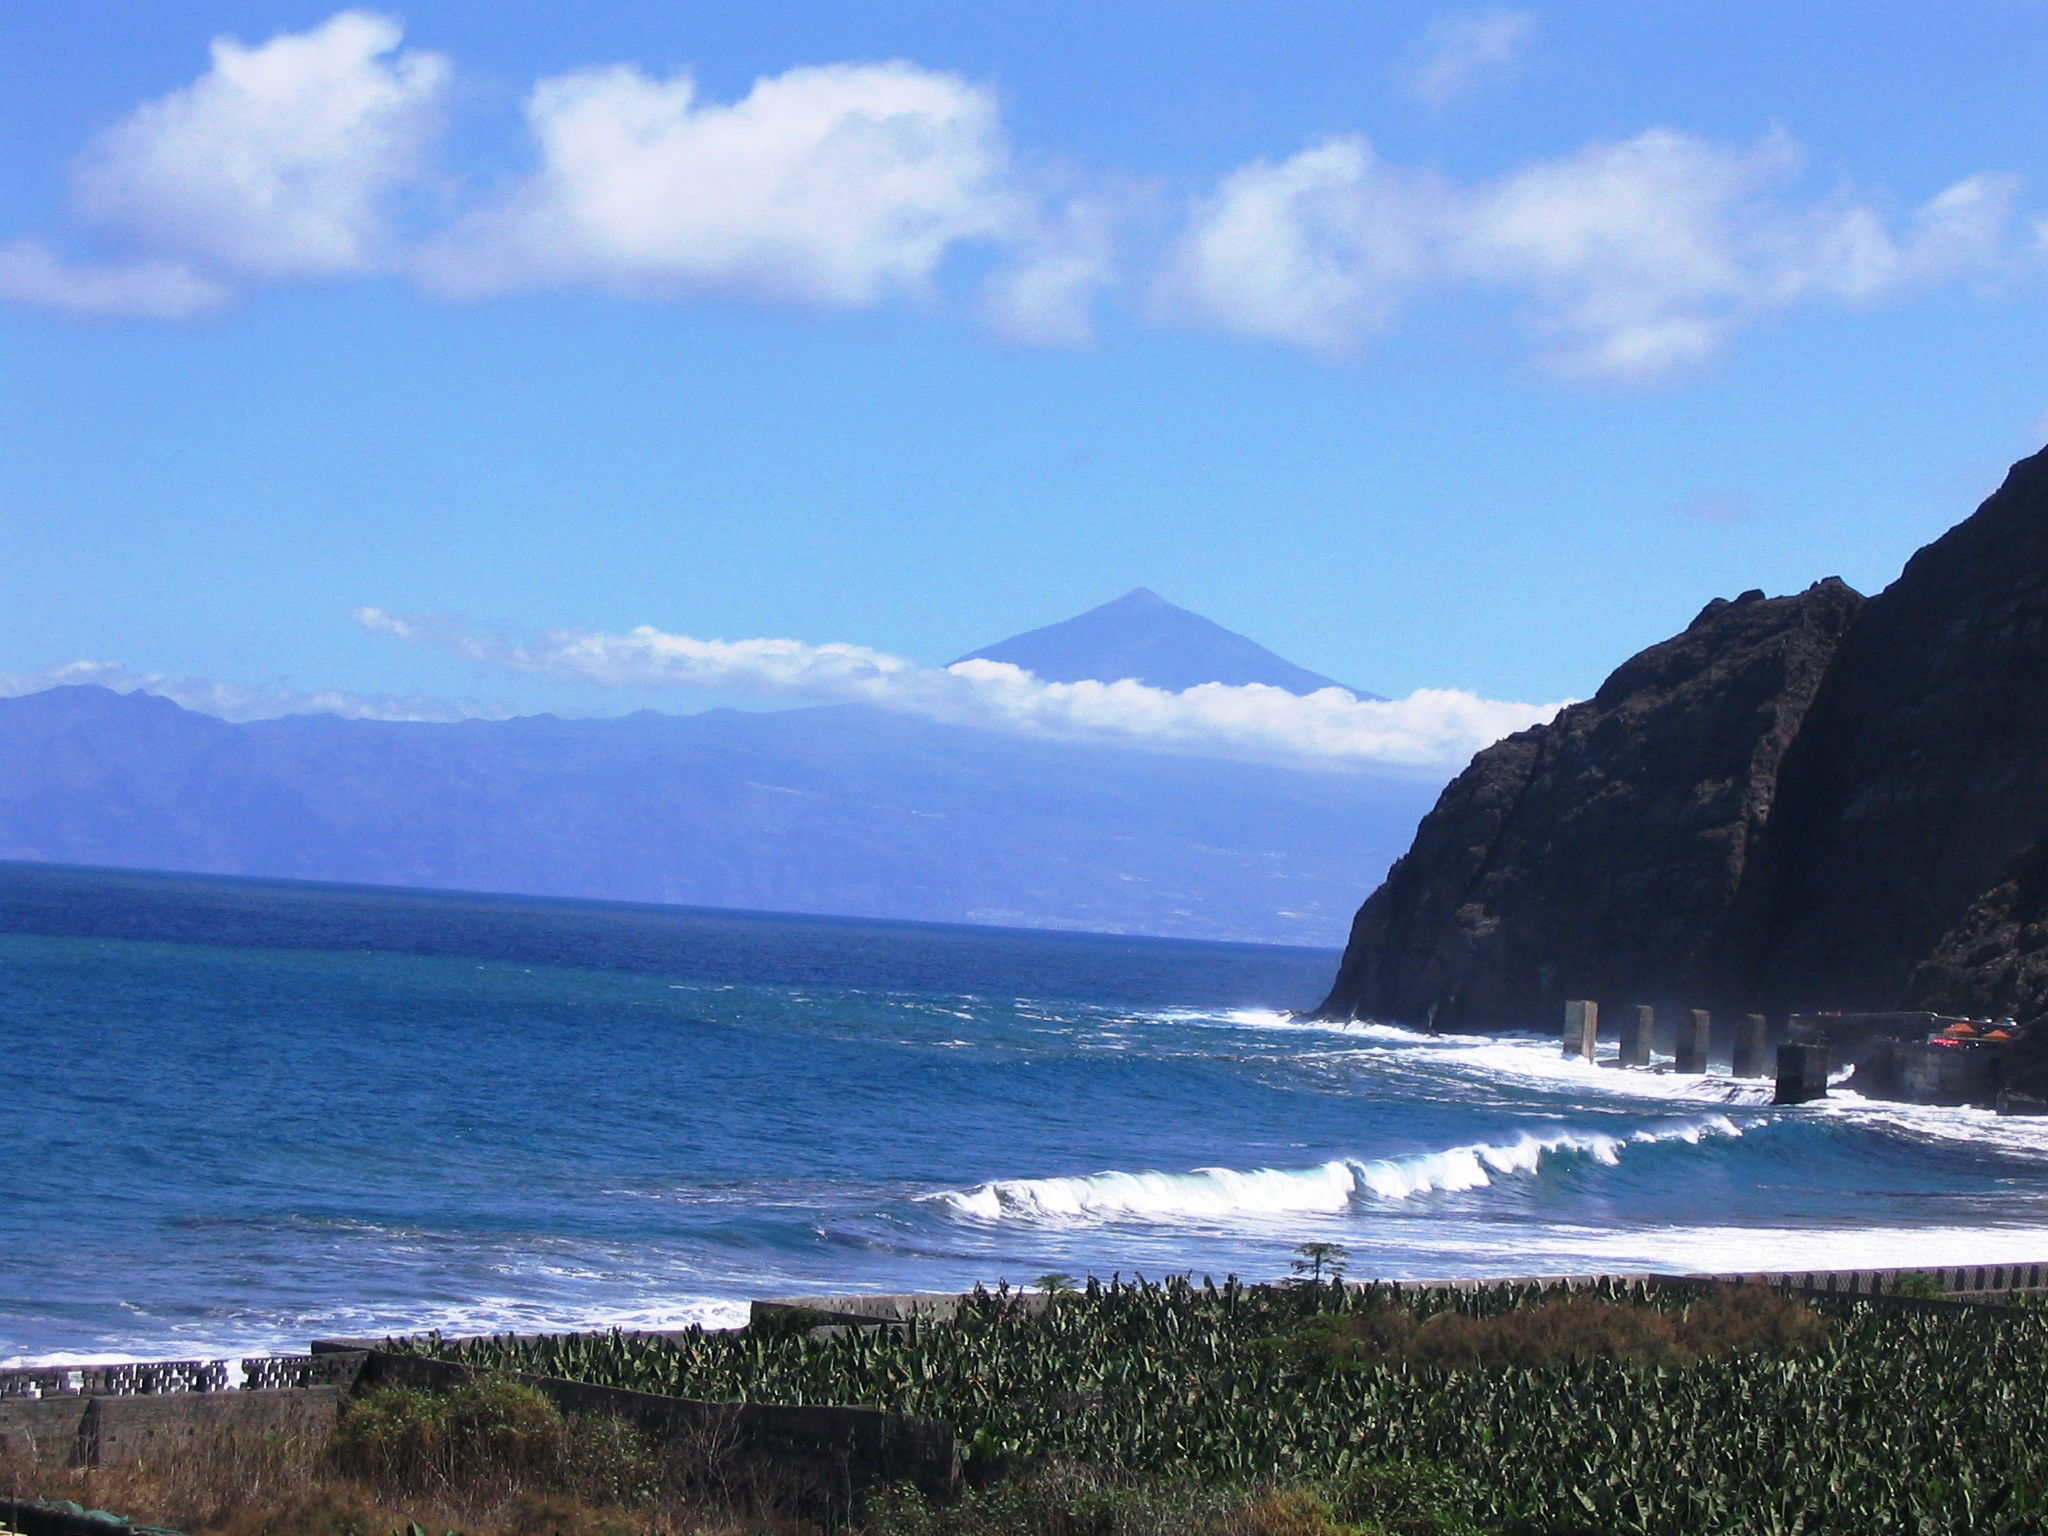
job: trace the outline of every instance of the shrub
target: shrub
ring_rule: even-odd
[[[1297,1485],[1248,1490],[1206,1484],[1186,1477],[1134,1477],[1071,1464],[1042,1468],[973,1492],[957,1504],[941,1507],[908,1487],[893,1489],[872,1501],[864,1536],[1482,1536],[1467,1514],[1472,1484],[1440,1466],[1381,1463],[1359,1469],[1340,1486],[1327,1492]]]
[[[1369,1536],[1480,1536],[1482,1529],[1473,1512],[1484,1504],[1478,1484],[1468,1476],[1437,1463],[1380,1461],[1357,1466],[1332,1489],[1331,1504],[1338,1516]]]
[[[1751,1353],[1775,1356],[1808,1355],[1825,1343],[1832,1331],[1831,1326],[1807,1301],[1761,1285],[1734,1285],[1719,1288],[1686,1308],[1679,1327],[1679,1337],[1692,1353],[1703,1360]]]
[[[331,1450],[338,1469],[379,1487],[458,1496],[558,1493],[609,1503],[645,1498],[659,1479],[659,1463],[641,1435],[617,1420],[564,1415],[537,1389],[499,1377],[482,1376],[441,1394],[406,1388],[375,1388],[350,1402],[338,1423]]]

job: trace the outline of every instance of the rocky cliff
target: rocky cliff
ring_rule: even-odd
[[[2032,844],[2010,863],[1998,881],[1976,901],[1909,977],[1907,1004],[1979,1016],[2033,1018],[2048,1013],[2048,837]]]
[[[1413,847],[1359,912],[1327,1011],[1404,1020],[1424,1018],[1434,1004],[1438,1023],[1475,1026],[1523,1024],[1569,995],[1648,1000],[1697,996],[1773,804],[1780,765],[1863,599],[1832,578],[1796,596],[1767,600],[1759,591],[1709,605],[1683,633],[1630,659],[1591,698],[1480,753],[1423,820]]]
[[[1914,557],[1894,585],[1868,603],[1834,579],[1793,597],[1712,603],[1686,631],[1624,663],[1590,700],[1481,753],[1425,817],[1414,844],[1360,911],[1325,1012],[1479,1028],[1547,1023],[1564,997],[1765,1009],[1965,1005],[1995,993],[2046,1008],[2048,854],[2022,855],[2048,832],[2048,451],[2022,462],[1976,514]]]
[[[1844,643],[1833,674],[1786,766],[1773,852],[1779,872],[1748,950],[1757,992],[1795,1004],[1881,1008],[1896,1001],[1914,968],[2048,825],[2048,450],[2020,463],[1977,513],[1914,556],[1897,581],[1870,602]]]

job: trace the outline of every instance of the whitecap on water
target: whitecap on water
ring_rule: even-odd
[[[1740,1137],[1743,1129],[1725,1117],[1645,1128],[1619,1135],[1585,1129],[1523,1135],[1506,1143],[1475,1143],[1434,1151],[1379,1158],[1339,1158],[1304,1169],[1201,1168],[1182,1173],[1109,1171],[1083,1176],[995,1180],[966,1190],[941,1192],[924,1198],[951,1215],[980,1222],[1017,1222],[1064,1226],[1122,1220],[1245,1219],[1339,1213],[1368,1200],[1400,1200],[1431,1193],[1457,1193],[1491,1186],[1499,1177],[1536,1175],[1548,1158],[1574,1157],[1614,1166],[1629,1146],[1673,1141],[1697,1144],[1710,1137]]]

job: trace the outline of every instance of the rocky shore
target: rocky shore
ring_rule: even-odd
[[[1836,578],[1777,599],[1755,591],[1709,604],[1686,630],[1624,662],[1591,698],[1482,752],[1445,790],[1409,849],[1357,914],[1337,979],[1319,1012],[1459,1028],[1524,1027],[1553,1020],[1566,998],[1786,1013],[1911,1008],[2028,1018],[2048,1012],[2048,450],[2020,462],[1974,515],[1914,556],[1896,582],[1868,601]],[[2024,1078],[2048,1077],[2045,1059],[2013,1064]]]

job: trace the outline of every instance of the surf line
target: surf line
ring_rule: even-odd
[[[1379,1159],[1338,1158],[1310,1168],[1238,1170],[1213,1166],[1183,1173],[1107,1171],[1083,1176],[996,1180],[965,1190],[939,1192],[922,1198],[953,1216],[981,1222],[1071,1223],[1112,1220],[1340,1213],[1363,1199],[1398,1200],[1431,1193],[1454,1193],[1491,1186],[1501,1176],[1536,1176],[1548,1159],[1572,1157],[1614,1166],[1628,1146],[1739,1137],[1744,1130],[1722,1115],[1643,1129],[1624,1135],[1579,1130]]]

